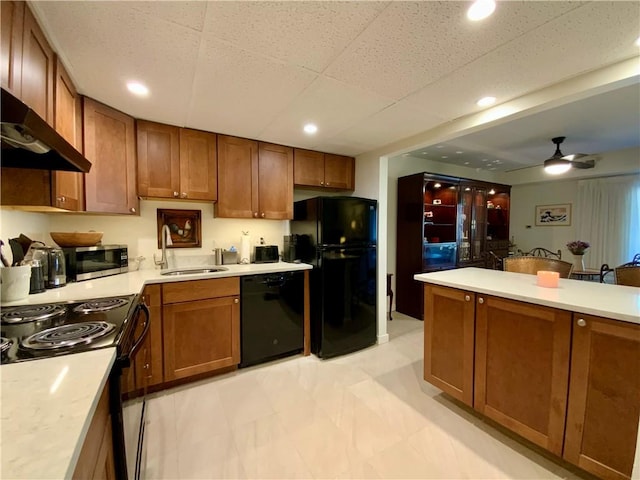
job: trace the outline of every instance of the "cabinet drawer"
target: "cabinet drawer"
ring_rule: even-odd
[[[239,295],[240,290],[238,277],[227,278],[200,280],[170,283],[162,286],[163,303],[167,304],[207,299],[237,295]]]

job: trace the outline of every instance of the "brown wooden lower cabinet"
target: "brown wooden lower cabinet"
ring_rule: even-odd
[[[427,285],[425,289],[424,316],[424,379],[455,398],[472,407],[473,404],[474,327],[475,329],[474,310],[475,294],[456,289]]]
[[[476,334],[474,408],[485,415],[557,455],[562,454],[568,388],[571,333],[571,312],[478,294],[476,302]]]
[[[425,300],[425,340],[424,379],[505,427],[573,464],[604,479],[630,479],[635,455],[640,409],[640,325],[587,315],[450,288],[426,284],[424,288]]]
[[[638,431],[638,420],[640,416],[640,325],[622,322],[591,316],[574,314],[571,371],[566,436],[563,456],[568,461],[604,479],[627,479],[631,477]]]
[[[164,300],[163,315],[164,372],[165,382],[237,365],[240,361],[240,326],[239,277],[218,279],[190,281],[163,285],[163,296]]]
[[[109,409],[109,387],[107,383],[102,393],[88,431],[73,474],[73,479],[116,479],[112,436],[111,417]]]

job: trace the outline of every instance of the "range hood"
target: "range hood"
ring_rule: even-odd
[[[2,167],[9,167],[52,170],[58,170],[88,173],[92,164],[34,111],[2,87],[1,106],[1,144],[2,150],[0,160]]]

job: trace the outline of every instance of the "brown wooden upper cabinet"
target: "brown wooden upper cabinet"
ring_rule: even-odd
[[[217,201],[217,159],[216,134],[146,121],[138,119],[137,123],[138,175],[138,193],[141,197]]]
[[[341,190],[355,190],[355,184],[354,179],[355,175],[355,159],[352,157],[330,154],[301,149],[294,149],[294,185],[301,187]]]
[[[83,100],[84,152],[86,157],[92,164],[90,172],[85,175],[85,185],[86,211],[122,214],[139,214],[138,199],[136,192],[136,170],[135,125],[132,117],[84,96]]]
[[[54,119],[56,131],[78,150],[82,152],[82,115],[81,98],[60,60],[57,57],[55,73]],[[52,201],[55,207],[72,211],[84,211],[84,175],[80,173],[60,171],[53,172]]]
[[[284,220],[293,218],[293,148],[235,137],[218,135],[218,201],[214,207],[216,217],[237,218],[259,218]]]
[[[21,98],[22,51],[24,18],[25,3],[21,1],[2,0],[0,3],[1,10],[0,15],[1,24],[0,29],[0,75],[2,87],[12,92],[16,97]]]

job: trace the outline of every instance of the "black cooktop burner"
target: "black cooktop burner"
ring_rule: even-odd
[[[0,354],[10,348],[13,343],[14,342],[10,339],[5,337],[0,337]]]
[[[117,327],[114,324],[105,322],[85,322],[81,323],[69,324],[47,329],[32,335],[22,341],[22,347],[39,350],[45,350],[69,347],[80,344],[86,344],[90,343],[94,340],[108,334]]]
[[[80,313],[86,313],[101,312],[111,310],[125,305],[129,303],[128,300],[121,298],[111,298],[107,299],[102,299],[94,300],[80,304],[74,308],[74,311]]]
[[[0,317],[3,324],[16,324],[37,321],[49,320],[65,314],[66,310],[64,306],[59,304],[47,304],[45,305],[28,305],[17,307],[11,310],[3,310]]]

